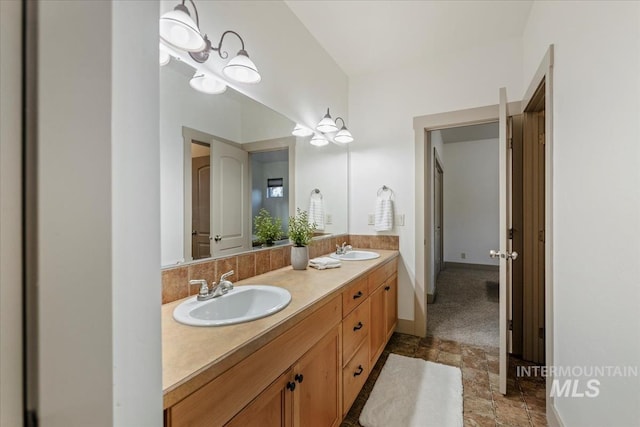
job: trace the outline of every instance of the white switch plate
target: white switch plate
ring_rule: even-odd
[[[374,214],[368,214],[368,225],[374,225],[375,223],[375,219]]]
[[[395,218],[396,225],[399,226],[404,226],[405,224],[405,215],[403,214],[397,214]]]
[[[332,214],[326,214],[326,224],[332,224]]]

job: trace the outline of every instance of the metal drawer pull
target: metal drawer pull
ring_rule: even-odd
[[[353,375],[354,377],[358,376],[362,374],[364,370],[362,366],[363,365],[359,365],[358,369]]]
[[[286,386],[287,389],[293,392],[295,390],[296,386],[295,382],[288,382]]]
[[[362,291],[358,291],[353,297],[353,299],[357,299],[363,296],[363,295]]]
[[[296,374],[294,378],[296,382],[301,383],[303,382],[303,378],[304,378],[302,374]]]
[[[384,288],[386,292],[387,291],[388,291],[392,288],[389,286],[387,286]]]
[[[356,331],[362,329],[363,325],[362,322],[358,322],[358,324],[352,328],[354,329],[352,330]]]

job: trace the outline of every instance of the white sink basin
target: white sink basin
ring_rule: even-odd
[[[175,320],[181,323],[193,326],[220,326],[241,323],[269,316],[285,308],[291,300],[291,295],[286,289],[267,285],[246,285],[235,287],[226,294],[219,297],[204,301],[198,301],[196,296],[190,298],[181,303],[174,309],[173,316]]]
[[[339,255],[335,253],[331,253],[330,257],[340,260],[346,261],[367,260],[374,259],[380,257],[380,254],[374,252],[368,251],[356,250],[352,250],[345,254]]]

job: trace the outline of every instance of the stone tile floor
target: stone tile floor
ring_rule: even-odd
[[[499,371],[498,349],[476,347],[433,337],[421,338],[409,335],[395,333],[389,342],[342,424],[342,427],[360,427],[358,420],[361,411],[389,354],[393,353],[458,367],[462,370],[464,407],[464,427],[507,426],[547,426],[545,398],[546,394],[544,378],[538,377],[516,378],[516,366],[531,364],[511,357],[506,397],[498,392]]]

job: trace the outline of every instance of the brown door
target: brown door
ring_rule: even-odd
[[[435,241],[434,268],[436,281],[443,264],[443,170],[437,158],[435,163],[434,180],[434,237]]]
[[[211,256],[210,247],[210,185],[211,180],[210,175],[210,156],[205,156],[192,158],[192,255],[193,259],[199,259],[206,258]]]

